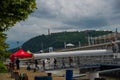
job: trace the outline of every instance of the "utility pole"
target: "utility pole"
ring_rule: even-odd
[[[43,51],[43,42],[41,42],[41,48]]]
[[[117,36],[118,32],[116,27],[115,36],[115,42],[117,40]]]
[[[88,45],[91,45],[90,38],[88,34]]]
[[[79,47],[81,47],[81,42],[79,40]]]
[[[64,40],[64,48],[66,48],[66,42]]]

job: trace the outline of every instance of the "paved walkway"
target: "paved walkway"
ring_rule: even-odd
[[[20,69],[22,70],[16,70],[16,72],[22,73],[26,73],[28,75],[28,79],[30,80],[34,80],[34,77],[37,76],[47,76],[47,74],[48,73],[39,71],[33,72],[33,70],[29,71],[28,71],[24,68]],[[16,79],[9,77],[12,76],[8,73],[0,73],[0,80],[14,80]],[[63,77],[58,77],[57,75],[53,74],[52,75],[53,80],[65,80],[65,78]]]

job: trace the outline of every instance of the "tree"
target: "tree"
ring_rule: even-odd
[[[6,48],[8,48],[8,46],[5,42],[5,41],[7,37],[7,35],[3,32],[8,30],[15,25],[16,23],[22,21],[20,20],[24,20],[29,17],[28,16],[28,15],[33,12],[36,8],[36,4],[35,0],[0,0],[0,56],[4,54],[3,53],[7,52],[6,51]]]
[[[6,37],[7,39],[6,34],[4,34],[4,33],[0,31],[0,54],[5,52],[5,49],[8,48],[8,45],[5,43]]]
[[[25,20],[28,16],[28,15],[34,11],[35,8],[36,10],[36,4],[35,0],[0,0],[0,7],[1,5],[0,10],[0,31],[4,31],[9,29],[11,27],[15,25],[13,24],[17,24],[15,23],[22,21],[20,20]]]

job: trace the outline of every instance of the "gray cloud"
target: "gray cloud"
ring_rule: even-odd
[[[55,18],[56,17],[58,12],[59,12],[59,8],[57,8],[56,3],[57,5],[56,1],[57,2],[56,0],[50,1],[52,0],[47,1],[49,2],[42,0],[38,0],[36,1],[37,3],[37,8],[34,13],[33,12],[31,16],[42,18],[47,18],[47,19],[51,18]]]
[[[120,14],[120,0],[114,0],[114,6],[113,4],[114,8],[113,9],[115,12]]]
[[[92,17],[87,17],[79,20],[75,19],[73,19],[65,22],[65,23],[70,25],[75,26],[79,28],[86,28],[84,27],[89,28],[99,27],[106,26],[108,24],[106,20],[107,19],[102,18]]]
[[[102,27],[106,25],[111,24],[111,23],[112,20],[109,19],[119,20],[118,16],[119,17],[120,16],[119,13],[120,9],[119,11],[119,5],[120,1],[118,0],[79,0],[73,1],[75,0],[68,0],[70,1],[66,0],[67,1],[63,0],[47,0],[49,1],[41,0],[37,0],[37,3],[40,5],[37,5],[38,8],[31,16],[47,19],[58,21],[62,22],[64,27],[65,24],[74,26],[74,27],[78,26],[78,28],[81,27],[96,27],[100,26]]]

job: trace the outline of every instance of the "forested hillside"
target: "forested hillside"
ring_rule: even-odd
[[[100,31],[90,30],[86,30],[88,31],[84,31],[78,32],[80,31],[70,32],[66,32],[52,33],[49,35],[40,35],[29,40],[25,42],[22,46],[22,48],[26,50],[30,50],[32,52],[39,52],[40,50],[47,51],[48,51],[49,47],[53,47],[54,50],[61,49],[65,48],[64,47],[64,43],[71,43],[75,45],[75,47],[79,46],[79,41],[81,44],[82,45],[86,45],[88,44],[87,39],[88,36],[92,36],[93,37],[106,34],[112,33],[112,31]]]

